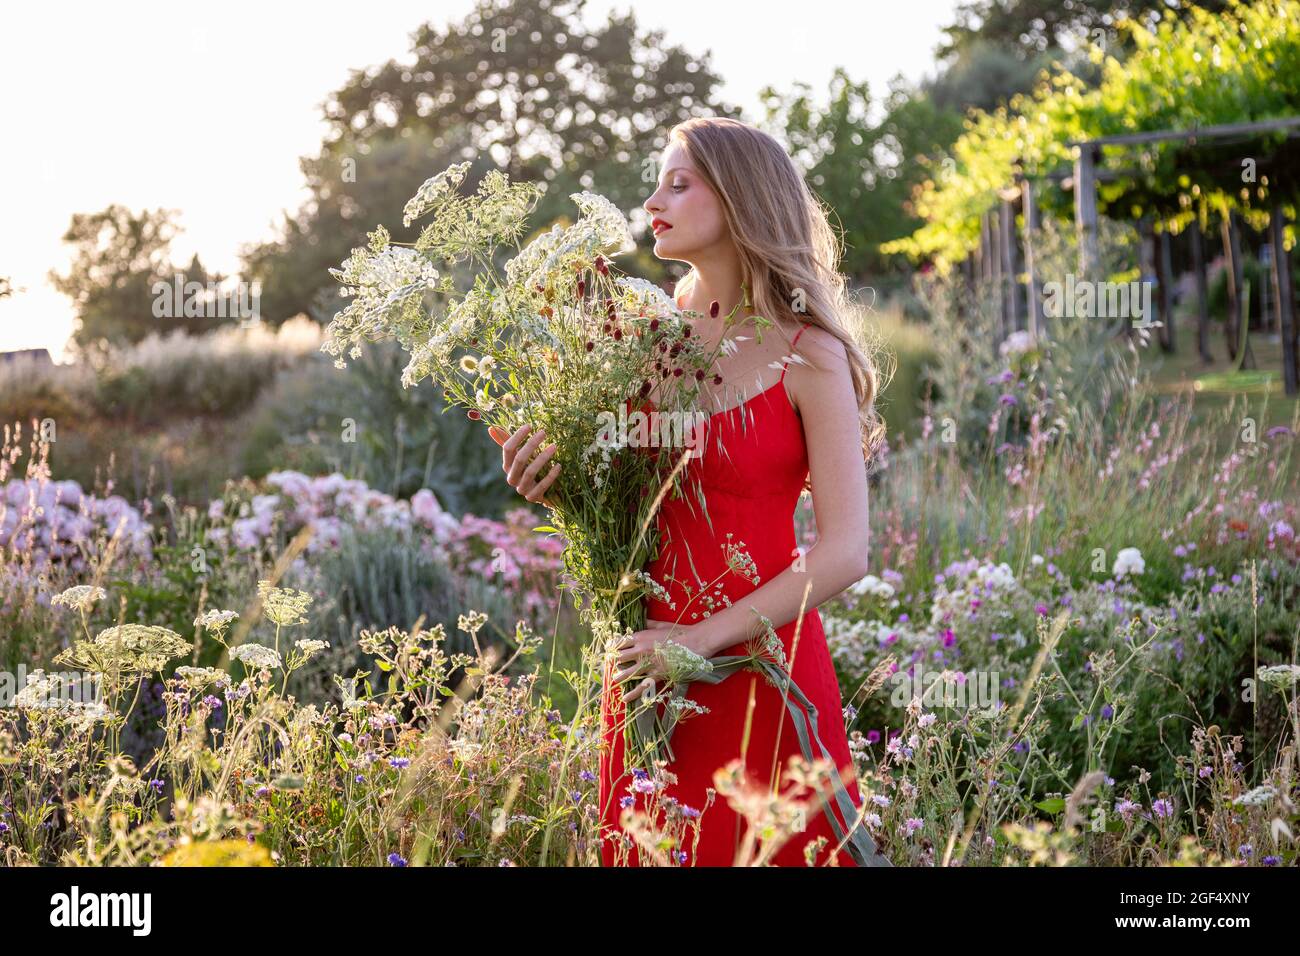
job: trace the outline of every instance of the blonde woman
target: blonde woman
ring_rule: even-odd
[[[816,607],[867,574],[869,554],[867,467],[885,432],[874,405],[878,380],[872,362],[841,323],[846,313],[838,244],[823,211],[785,150],[767,134],[739,121],[711,117],[690,119],[672,129],[656,189],[643,206],[652,218],[656,256],[692,266],[674,290],[679,306],[705,315],[691,329],[710,350],[722,341],[725,317],[738,305],[740,321],[725,330],[728,340],[712,376],[704,380],[705,450],[689,466],[705,498],[707,518],[693,495],[665,499],[656,518],[661,537],[659,557],[644,570],[668,589],[669,601],[647,599],[648,624],[606,662],[601,712],[605,742],[599,781],[603,863],[637,865],[637,853],[620,827],[625,807],[647,808],[646,768],[626,768],[622,751],[624,707],[662,678],[653,645],[668,636],[706,658],[743,652],[762,615],[772,621],[796,684],[817,708],[819,734],[837,767],[857,810],[861,804],[842,717],[842,699]],[[686,695],[708,711],[680,721],[672,738],[674,782],[654,795],[658,808],[673,798],[688,817],[704,808],[716,770],[741,757],[753,784],[788,790],[783,776],[789,758],[802,752],[782,694],[753,671],[740,671],[715,684],[695,682]],[[682,865],[729,866],[745,841],[746,821],[718,797],[701,818],[698,844],[678,851]],[[503,464],[511,484],[532,501],[542,500],[559,467],[539,475],[549,455],[519,433],[503,441]],[[805,825],[774,855],[775,865],[803,866],[805,844],[826,837],[815,862],[854,866],[814,797],[804,816]],[[796,547],[793,513],[804,487],[810,487],[820,537],[805,556]],[[753,316],[764,316],[774,324],[760,331]]]

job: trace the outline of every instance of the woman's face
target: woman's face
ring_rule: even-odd
[[[719,198],[700,174],[681,143],[674,141],[666,151],[657,189],[644,203],[644,209],[652,216],[651,225],[655,235],[654,253],[658,258],[684,261],[694,264],[701,258],[707,258],[708,250],[730,239]]]

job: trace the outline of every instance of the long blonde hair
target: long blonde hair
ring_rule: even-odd
[[[717,195],[741,262],[742,280],[749,291],[754,313],[775,321],[777,316],[818,326],[845,345],[858,404],[864,461],[871,467],[885,437],[885,425],[875,406],[880,378],[872,356],[842,322],[849,309],[844,276],[838,270],[843,249],[823,207],[784,148],[771,136],[747,124],[725,117],[695,117],[673,126],[668,140],[679,142]],[[679,280],[673,292],[677,298],[688,292],[696,279],[694,268]],[[796,301],[805,308],[796,312]]]

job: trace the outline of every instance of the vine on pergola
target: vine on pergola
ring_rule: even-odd
[[[1186,18],[1166,20],[1151,30],[1131,19],[1118,24],[1133,38],[1135,50],[1122,62],[1093,44],[1089,55],[1103,67],[1100,83],[1092,88],[1063,68],[1043,75],[1035,89],[993,112],[975,111],[966,122],[967,130],[912,199],[925,224],[912,235],[882,246],[883,252],[930,260],[944,273],[979,247],[982,216],[999,204],[998,192],[1020,176],[1032,181],[1056,178],[1075,161],[1076,143],[1134,133],[1203,128],[1300,116],[1300,0],[1272,0],[1252,5],[1233,1],[1225,13],[1211,14],[1193,7]],[[1153,218],[1157,228],[1177,234],[1196,216],[1204,228],[1212,212],[1217,218],[1235,211],[1256,231],[1269,226],[1271,208],[1279,204],[1286,211],[1286,248],[1293,248],[1300,179],[1300,130],[1292,128],[1200,142],[1175,139],[1132,145],[1108,145],[1098,160],[1097,212],[1115,219]],[[1037,194],[1042,215],[1070,218],[1073,199],[1061,189],[1044,189]]]

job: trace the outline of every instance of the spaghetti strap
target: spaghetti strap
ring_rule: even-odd
[[[810,323],[804,323],[796,334],[791,344],[792,348],[792,356],[799,338],[808,327]],[[783,363],[781,376],[778,382],[783,382],[787,370],[789,362]]]

